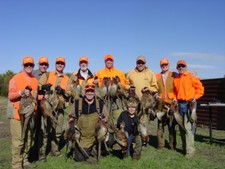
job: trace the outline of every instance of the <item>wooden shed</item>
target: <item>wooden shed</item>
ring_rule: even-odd
[[[198,101],[197,116],[198,114],[198,125],[210,126],[209,125],[209,109],[206,107],[201,107],[200,104],[206,104],[210,102],[216,103],[214,102],[221,103],[225,103],[225,78],[219,78],[217,79],[207,79],[201,80],[205,89],[205,92],[203,96]],[[212,128],[214,129],[221,130],[225,130],[225,107],[213,107],[212,110]]]

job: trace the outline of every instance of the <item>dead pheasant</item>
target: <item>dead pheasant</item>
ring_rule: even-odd
[[[146,119],[147,118],[149,117],[147,115],[143,115],[139,120],[138,127],[138,131],[140,132],[142,139],[143,145],[147,146],[147,145],[149,141],[148,127],[148,123]]]
[[[106,143],[107,137],[109,133],[108,134],[108,129],[105,122],[100,118],[97,123],[96,125],[95,132],[95,136],[97,141],[98,147],[97,156],[97,160],[99,160],[101,156],[101,147],[102,143],[103,143],[107,152],[109,152],[108,148]]]
[[[139,116],[140,118],[141,114],[146,114],[146,113],[151,115],[151,113],[154,117],[156,115],[153,110],[154,106],[155,106],[156,102],[150,91],[147,87],[146,87],[142,89],[142,96],[140,102],[140,111]]]
[[[177,102],[172,102],[170,106],[170,110],[169,108],[168,113],[169,115],[173,115],[176,121],[181,128],[186,132],[186,130],[183,123],[183,118],[180,113],[179,111],[179,107]]]
[[[26,138],[26,133],[29,127],[31,131],[31,137],[33,134],[34,123],[33,118],[33,114],[35,110],[37,103],[36,99],[30,94],[31,95],[22,97],[20,101],[19,112],[21,118],[22,132],[21,138],[24,139]],[[32,89],[28,86],[25,88],[31,91]]]

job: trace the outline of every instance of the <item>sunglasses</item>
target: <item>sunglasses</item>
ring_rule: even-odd
[[[34,67],[34,64],[30,63],[26,63],[28,64],[24,64],[24,67]]]
[[[137,61],[136,63],[140,65],[144,65],[146,63],[142,61]]]
[[[166,66],[168,66],[168,64],[162,64],[161,67]]]
[[[182,64],[181,64],[176,67],[178,68],[185,68],[186,66]]]
[[[46,63],[41,63],[40,66],[48,66],[48,64]]]
[[[65,63],[61,62],[56,62],[56,64],[65,65]]]

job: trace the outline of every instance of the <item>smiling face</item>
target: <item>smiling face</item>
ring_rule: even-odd
[[[169,69],[169,64],[164,64],[160,65],[160,66],[163,73],[167,72]]]
[[[33,70],[35,65],[32,63],[27,63],[22,66],[24,66],[24,70],[27,74],[31,74]]]
[[[93,100],[95,95],[94,90],[86,90],[85,92],[85,96],[88,101],[89,101]]]
[[[138,60],[136,63],[136,67],[139,72],[140,70],[140,72],[144,70],[146,66],[146,62],[142,61],[143,60]]]
[[[106,68],[111,69],[109,68],[113,68],[113,63],[115,62],[111,59],[107,59],[105,62],[105,64]]]
[[[187,66],[183,64],[179,64],[178,66],[177,64],[177,69],[180,75],[181,74],[182,74],[186,72],[187,70]]]
[[[63,73],[63,71],[65,67],[65,63],[63,62],[56,62],[55,67],[56,65],[56,71],[60,72],[58,73]]]
[[[135,115],[136,111],[136,107],[128,107],[128,111],[130,116],[133,117]]]
[[[88,68],[88,62],[84,61],[81,61],[79,64],[80,68],[82,71],[86,71]]]
[[[47,63],[39,63],[39,70],[43,73],[45,73],[47,70],[49,66],[49,64]]]

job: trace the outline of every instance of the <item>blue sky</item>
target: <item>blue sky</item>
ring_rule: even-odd
[[[39,56],[47,56],[50,62],[50,66],[49,70],[54,70],[55,57],[64,56],[66,59],[66,65],[65,72],[73,72],[78,70],[78,61],[80,56],[88,56],[90,61],[89,67],[94,73],[98,70],[104,68],[104,57],[107,53],[111,53],[115,59],[114,66],[126,73],[135,67],[136,58],[140,55],[144,55],[147,59],[147,65],[156,73],[160,72],[159,61],[162,58],[167,58],[171,61],[170,69],[176,71],[175,67],[178,60],[183,59],[187,61],[189,71],[196,72],[201,79],[216,78],[224,77],[225,73],[225,0],[18,0],[0,0],[0,73],[5,73],[8,69],[16,73],[22,69],[21,63],[24,56],[33,56],[37,64]]]

